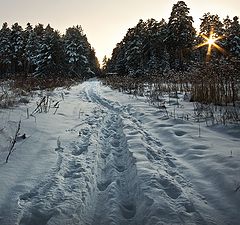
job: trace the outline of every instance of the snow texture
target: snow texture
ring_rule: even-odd
[[[199,124],[192,121],[178,118],[167,118],[164,111],[149,105],[144,98],[136,98],[116,92],[104,86],[97,80],[90,80],[68,90],[60,89],[56,90],[52,93],[39,93],[40,97],[32,99],[30,103],[10,110],[0,110],[0,225],[148,225],[187,224],[235,225],[239,224],[240,191],[235,191],[240,184],[239,162],[240,158],[239,141],[239,130],[235,127],[207,127],[201,122],[201,133],[199,137]],[[33,112],[43,95],[47,95],[53,104],[59,101],[59,109],[51,108],[28,117],[26,111]],[[5,162],[11,140],[15,133],[19,120],[21,120],[21,127],[19,137],[7,164]],[[181,100],[182,107],[177,109],[172,105],[167,105],[167,110],[171,111],[192,113],[192,104]],[[26,138],[22,138],[24,133]]]

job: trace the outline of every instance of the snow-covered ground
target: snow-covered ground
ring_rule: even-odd
[[[0,110],[0,225],[134,225],[197,224],[236,225],[240,224],[240,190],[236,190],[240,184],[240,129],[232,126],[222,127],[206,127],[205,123],[200,124],[200,136],[199,132],[199,124],[189,120],[183,120],[179,118],[167,118],[164,111],[151,106],[142,98],[136,98],[113,91],[108,87],[102,86],[99,80],[90,80],[68,90],[58,89],[52,93],[43,93],[31,100],[29,104],[20,106],[10,110]],[[60,101],[58,110],[50,107],[49,112],[37,113],[32,117],[27,118],[27,108],[31,114],[44,94],[48,94],[53,104]],[[9,149],[11,137],[15,135],[20,119],[21,123],[20,135],[26,133],[26,139],[18,138],[8,162],[4,163]],[[193,108],[191,103],[180,101],[182,107],[178,109],[174,106],[167,106],[169,112],[174,110],[176,115],[184,112],[193,114]]]

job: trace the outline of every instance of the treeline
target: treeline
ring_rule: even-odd
[[[103,70],[106,75],[116,74],[120,76],[128,76],[147,79],[156,76],[158,81],[164,83],[171,83],[179,87],[187,87],[187,91],[191,91],[193,101],[199,101],[208,103],[221,104],[235,103],[239,97],[240,65],[240,26],[238,17],[236,16],[232,19],[228,17],[222,21],[218,15],[213,15],[209,13],[204,14],[201,19],[200,30],[200,35],[193,26],[193,19],[190,15],[190,10],[184,1],[180,1],[173,5],[172,11],[168,21],[163,19],[159,22],[154,19],[150,19],[146,21],[140,20],[136,26],[128,30],[122,41],[118,43],[113,51],[111,59],[104,58],[103,65]],[[207,40],[203,37],[209,37],[211,34],[215,42],[211,47],[207,44],[203,44]]]
[[[108,72],[119,73],[117,74],[140,75],[150,75],[162,73],[170,70],[183,71],[187,70],[193,65],[197,63],[205,63],[206,53],[208,46],[196,49],[195,46],[205,41],[204,38],[198,35],[193,25],[193,19],[189,14],[189,9],[184,1],[180,1],[174,5],[168,22],[163,19],[159,22],[154,19],[150,19],[146,21],[140,20],[134,28],[129,29],[127,33],[121,42],[117,44],[115,49],[113,50],[111,59],[104,58],[104,69]],[[240,28],[239,21],[237,16],[232,19],[228,17],[222,21],[218,15],[212,15],[209,13],[205,13],[201,19],[200,33],[208,37],[212,28],[215,37],[223,36],[216,43],[221,47],[225,49],[225,54],[217,49],[213,49],[213,59],[225,57],[225,58],[234,57],[240,58]]]
[[[94,76],[100,73],[99,64],[95,55],[95,51],[89,43],[86,36],[83,32],[81,26],[74,26],[67,29],[65,34],[61,35],[59,31],[55,30],[48,24],[45,28],[41,23],[33,27],[29,22],[24,30],[18,23],[13,24],[10,29],[7,23],[4,23],[0,31],[0,79],[10,75],[22,75],[33,74],[40,77],[53,77],[58,76],[73,77],[77,77],[81,78]]]

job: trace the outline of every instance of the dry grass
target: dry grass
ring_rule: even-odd
[[[9,108],[19,103],[21,103],[25,104],[29,102],[29,97],[33,91],[40,90],[45,90],[52,91],[56,88],[61,87],[68,89],[73,85],[77,83],[81,82],[84,80],[61,77],[54,77],[48,78],[44,77],[35,77],[32,75],[19,75],[14,77],[7,77],[4,79],[0,79],[1,88],[0,89],[0,108]]]
[[[11,88],[16,90],[17,89],[28,92],[38,90],[53,90],[58,87],[64,87],[68,88],[75,83],[81,81],[75,79],[63,77],[53,77],[49,78],[43,77],[45,78],[39,77],[35,77],[31,75],[27,75],[29,76],[17,76],[13,81]]]

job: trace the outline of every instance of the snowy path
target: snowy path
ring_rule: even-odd
[[[240,204],[240,196],[238,192],[234,192],[234,185],[231,180],[238,177],[240,153],[238,147],[239,139],[220,134],[207,128],[202,128],[206,138],[197,138],[198,125],[176,119],[164,119],[159,110],[149,106],[144,101],[131,98],[102,86],[100,82],[92,80],[79,85],[67,93],[56,115],[40,114],[37,119],[37,125],[33,126],[33,122],[28,120],[23,121],[25,132],[33,132],[32,136],[25,142],[16,146],[17,150],[12,154],[9,164],[0,164],[0,191],[0,225],[9,225],[118,225],[197,224],[201,225],[210,224],[221,225],[225,224],[238,225],[240,220],[239,210]],[[230,148],[234,153],[234,158],[226,155]],[[28,159],[23,164],[21,157]],[[20,114],[26,109],[20,108]],[[57,138],[60,142],[57,147]],[[13,114],[13,118],[19,113]],[[40,153],[44,148],[44,154]]]
[[[98,104],[100,108],[105,108],[113,116],[107,123],[111,126],[106,126],[108,130],[107,134],[111,133],[114,140],[103,138],[105,143],[110,143],[110,150],[114,146],[113,150],[119,147],[119,141],[123,140],[120,147],[120,154],[117,154],[115,162],[120,162],[120,167],[116,166],[112,167],[117,175],[117,180],[120,187],[122,186],[121,183],[126,183],[123,188],[113,187],[113,193],[120,195],[120,199],[114,199],[118,203],[114,206],[110,206],[99,213],[100,215],[93,224],[146,224],[169,223],[169,217],[171,214],[171,224],[178,224],[184,223],[188,224],[192,223],[205,224],[204,220],[199,213],[195,210],[192,201],[187,197],[192,195],[195,190],[191,190],[191,185],[181,176],[174,163],[174,159],[162,146],[161,142],[149,133],[142,127],[141,122],[137,120],[131,112],[131,106],[122,106],[117,102],[113,102],[104,98],[96,93],[97,88],[92,85],[86,91],[88,100]],[[119,219],[107,220],[100,223],[101,219],[107,219],[107,215],[104,215],[104,211],[108,213],[108,208],[116,210],[120,209],[121,213],[115,212],[112,217]],[[133,162],[130,167],[124,171],[124,162],[128,164],[129,160],[133,161],[137,159],[134,165]],[[122,199],[126,199],[130,203],[126,204],[122,203]],[[122,147],[127,154],[122,154]],[[110,174],[106,177],[116,177]],[[110,198],[105,198],[101,204]],[[97,211],[102,208],[97,206]],[[129,157],[129,155],[134,155],[134,157]],[[128,152],[131,148],[133,151]],[[107,145],[105,149],[109,149]],[[121,159],[125,156],[124,160]]]

